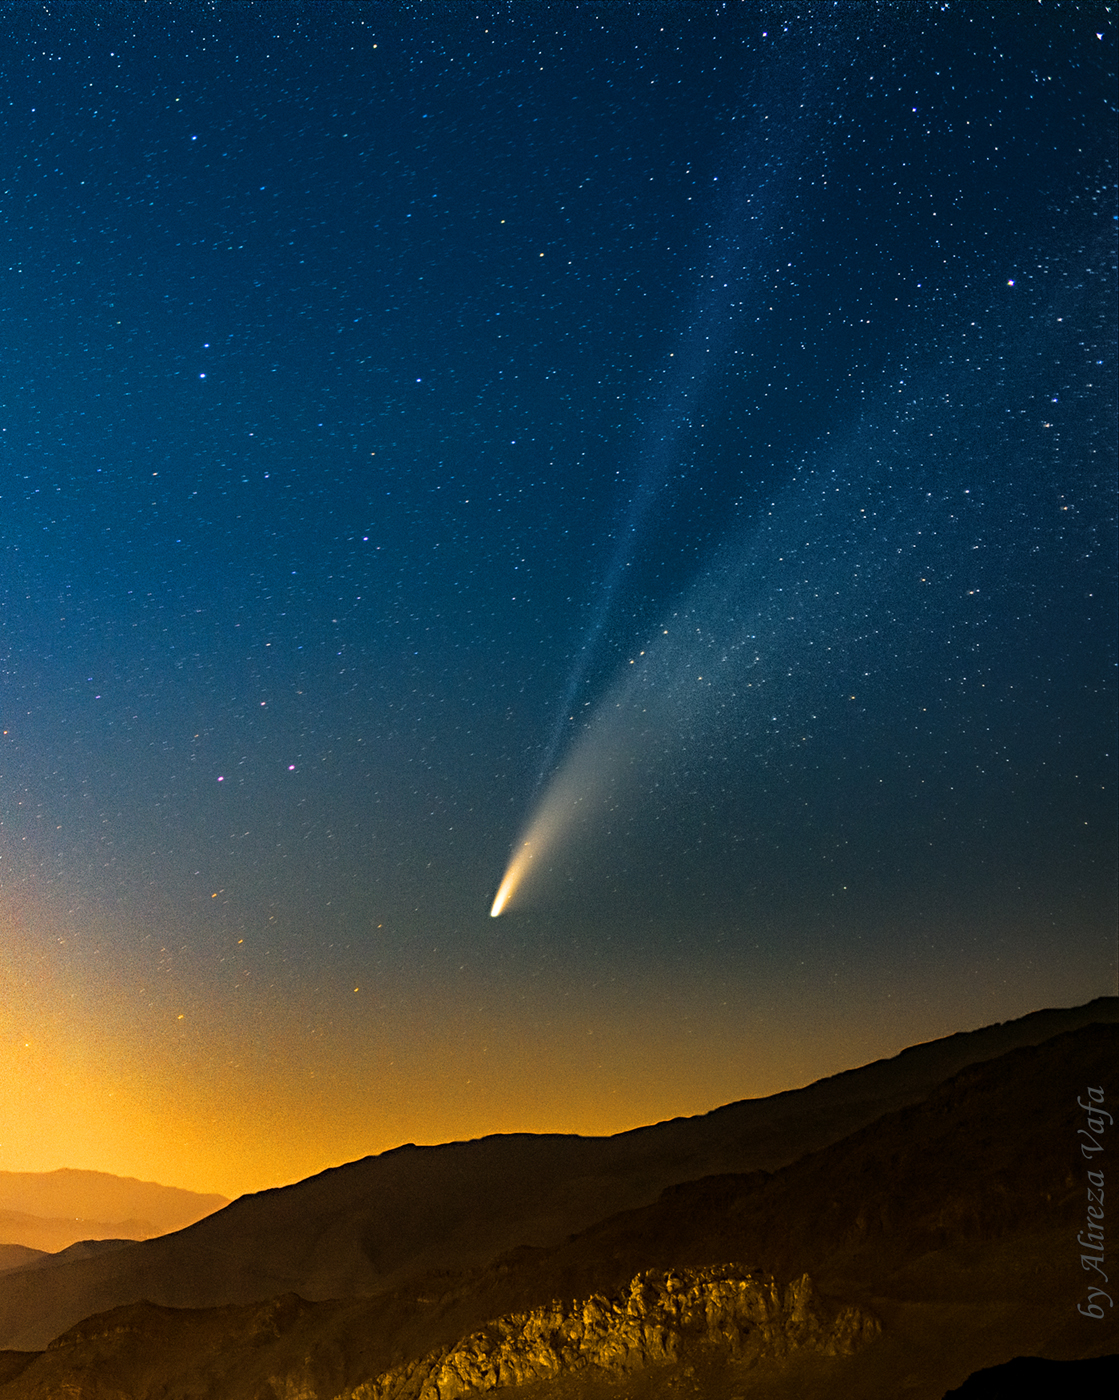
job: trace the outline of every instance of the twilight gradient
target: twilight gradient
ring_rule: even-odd
[[[166,5],[6,9],[0,471],[0,1169],[95,1168],[234,1196],[397,1145],[517,1130],[605,1133],[794,1086],[942,1034],[1115,992],[1115,22],[1105,7],[635,4],[608,6]]]

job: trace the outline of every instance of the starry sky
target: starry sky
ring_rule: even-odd
[[[235,1196],[398,1145],[517,1130],[604,1133],[790,1088],[934,1037],[1115,991],[1115,20],[1104,4],[271,3],[6,5],[1,13],[0,420],[0,1169],[94,1168]],[[526,839],[532,854],[499,918],[493,896]]]

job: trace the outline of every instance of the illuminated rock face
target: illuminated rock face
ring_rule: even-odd
[[[598,1294],[566,1305],[557,1301],[531,1312],[503,1317],[454,1345],[343,1392],[336,1400],[455,1400],[513,1386],[583,1374],[589,1379],[620,1379],[646,1368],[670,1365],[717,1348],[727,1359],[747,1363],[784,1358],[800,1350],[827,1356],[849,1355],[878,1336],[880,1325],[870,1314],[852,1305],[833,1311],[820,1299],[807,1275],[781,1289],[772,1278],[728,1265],[709,1269],[642,1273],[633,1279],[626,1294],[612,1299]]]

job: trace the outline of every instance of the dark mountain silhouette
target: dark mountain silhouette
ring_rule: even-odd
[[[492,1380],[520,1376],[522,1396],[694,1394],[722,1398],[902,1396],[935,1400],[979,1369],[1031,1353],[1070,1359],[1116,1350],[1116,1321],[1077,1312],[1089,1294],[1076,1239],[1086,1217],[1086,1163],[1078,1148],[1086,1085],[1114,1089],[1117,1002],[1111,999],[939,1041],[797,1091],[606,1139],[512,1136],[431,1149],[408,1147],[241,1201],[179,1234],[78,1262],[9,1272],[0,1279],[6,1346],[49,1350],[0,1359],[0,1400],[34,1400],[63,1393],[80,1372],[83,1397],[218,1395],[336,1400],[431,1400],[483,1392]]]
[[[124,1237],[119,1239],[99,1238],[78,1241],[55,1253],[24,1249],[19,1246],[0,1246],[0,1262],[5,1258],[5,1251],[13,1251],[13,1263],[8,1267],[29,1270],[54,1267],[60,1264],[91,1258],[126,1247],[136,1242],[133,1238]]]
[[[55,1256],[45,1251],[17,1244],[0,1244],[0,1272],[10,1269],[23,1267],[45,1259],[51,1261]]]
[[[996,1367],[986,1368],[972,1375],[962,1386],[947,1393],[944,1400],[1019,1400],[1026,1395],[1081,1395],[1089,1393],[1106,1394],[1109,1389],[1114,1393],[1119,1377],[1119,1354],[1097,1358],[1064,1362],[1035,1357],[1020,1357]]]

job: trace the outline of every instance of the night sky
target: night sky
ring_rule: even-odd
[[[1115,991],[1115,20],[1103,4],[164,4],[87,2],[0,11],[0,704],[0,1170],[87,1167],[236,1195],[398,1145],[518,1130],[604,1133],[796,1086],[926,1039]],[[510,860],[528,839],[532,855],[500,918],[489,912]]]

